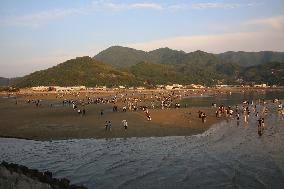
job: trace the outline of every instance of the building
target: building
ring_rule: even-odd
[[[180,89],[184,88],[183,87],[183,85],[178,84],[174,84],[172,85],[166,85],[165,88],[167,90]]]
[[[259,88],[265,88],[269,86],[266,84],[257,84],[252,87]]]
[[[30,88],[34,91],[49,91],[50,87],[46,86],[38,86],[36,87],[35,87]]]

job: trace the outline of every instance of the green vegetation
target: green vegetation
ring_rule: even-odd
[[[230,52],[217,55],[201,51],[197,51],[190,53],[163,48],[148,52],[141,51],[124,47],[114,46],[103,51],[93,58],[87,57],[81,57],[67,61],[51,68],[42,71],[38,71],[19,79],[14,82],[17,87],[26,87],[42,85],[58,85],[63,86],[80,85],[91,86],[101,85],[112,86],[123,85],[132,86],[145,85],[152,86],[158,84],[168,84],[172,83],[189,84],[193,83],[206,85],[208,86],[221,83],[226,84],[235,84],[238,79],[242,79],[246,82],[266,83],[273,84],[284,84],[283,77],[283,63],[276,62],[262,63],[266,60],[275,59],[281,59],[281,53],[268,52],[253,53],[253,54],[241,52]],[[249,64],[258,64],[251,66],[243,66],[243,61],[256,61]],[[229,59],[239,60],[239,64]]]
[[[269,85],[274,84],[283,85],[284,83],[284,63],[274,62],[271,62],[267,63],[255,66],[249,67],[243,71],[242,75],[245,80],[248,81],[258,83],[268,83]]]
[[[284,52],[260,51],[262,52],[241,52],[243,51],[235,52],[230,51],[228,52],[222,53],[217,55],[219,58],[225,61],[234,63],[240,66],[247,67],[263,64],[267,63],[268,62],[284,62]]]
[[[89,57],[80,57],[78,58],[69,60],[65,62],[51,68],[42,71],[38,71],[24,77],[20,80],[16,82],[16,86],[22,87],[26,87],[42,85],[58,85],[62,86],[81,85],[91,86],[102,85],[107,85],[107,86],[124,84],[131,85],[133,84],[134,78],[132,75],[126,72],[119,71],[115,69],[110,65],[105,64]]]

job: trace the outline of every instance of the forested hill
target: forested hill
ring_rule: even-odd
[[[67,61],[51,68],[44,70],[35,72],[24,77],[15,83],[18,87],[36,86],[43,85],[56,85],[65,86],[84,85],[88,86],[105,85],[116,85],[125,84],[132,85],[132,82],[134,82],[134,78],[132,74],[125,72],[117,70],[110,65],[103,63],[92,58],[87,56],[85,57],[80,57],[73,59]]]
[[[8,78],[0,77],[0,86],[8,86],[9,84],[9,79]]]
[[[144,61],[165,64],[179,64],[194,63],[206,64],[208,61],[217,63],[224,62],[232,63],[239,66],[246,67],[262,64],[269,62],[284,62],[284,52],[260,51],[262,52],[241,52],[243,51],[235,52],[231,51],[219,54],[208,53],[201,51],[197,51],[189,53],[182,51],[173,50],[169,48],[161,48],[151,51],[147,52],[126,47],[117,46],[113,46],[97,54],[94,58],[101,61],[112,65],[116,67],[121,68],[129,67],[136,64]]]
[[[271,56],[265,56],[267,61],[256,61],[245,66],[241,62],[232,61],[228,58],[220,58],[221,55],[217,55],[201,51],[197,51],[190,53],[186,53],[182,51],[178,51],[167,48],[161,48],[150,52],[146,52],[125,47],[114,46],[103,51],[93,58],[89,57],[80,57],[72,59],[53,67],[45,70],[35,72],[16,80],[15,85],[19,87],[26,87],[42,85],[58,85],[62,86],[79,85],[91,86],[102,85],[112,86],[123,85],[131,86],[146,85],[152,86],[156,84],[169,84],[173,83],[188,84],[195,83],[210,86],[216,84],[239,84],[238,81],[243,81],[246,83],[263,83],[284,85],[283,74],[283,62],[269,61],[267,60],[276,59],[281,60],[281,53],[272,54]]]
[[[237,52],[230,51],[228,52],[222,53],[217,55],[218,57],[224,61],[236,63],[237,64],[244,67],[248,67],[256,65],[264,64],[268,62],[284,62],[284,52],[260,51],[262,52],[245,52],[241,51]]]

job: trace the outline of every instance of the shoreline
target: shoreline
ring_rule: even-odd
[[[228,89],[219,94],[217,89],[208,91],[201,90],[193,92],[184,93],[184,91],[163,91],[149,92],[134,93],[127,91],[122,92],[100,93],[95,94],[89,93],[51,93],[33,93],[18,95],[14,98],[0,98],[0,109],[1,113],[0,122],[0,137],[5,138],[14,138],[39,141],[45,141],[77,139],[100,139],[121,138],[144,137],[188,136],[190,136],[203,133],[213,125],[228,119],[224,117],[220,118],[216,118],[216,108],[207,106],[208,107],[188,107],[181,104],[181,108],[174,108],[175,103],[180,103],[183,98],[197,94],[202,96],[213,94],[217,97],[230,92]],[[77,113],[77,109],[73,109],[71,101],[75,101],[79,109],[86,109],[86,114],[83,116]],[[161,101],[170,97],[171,107],[161,107]],[[198,116],[199,111],[205,112],[207,116],[205,124]],[[113,127],[111,131],[105,129],[105,123],[110,120]],[[147,121],[147,112],[141,109],[146,106],[151,115],[151,121]],[[140,109],[134,110],[128,109],[128,103],[134,104]],[[129,129],[125,130],[123,126],[123,120],[127,120]],[[113,111],[113,106],[117,106],[118,111]],[[67,104],[62,103],[66,99],[70,102]],[[123,106],[127,106],[127,111],[123,111]],[[40,99],[40,106],[36,105]],[[100,98],[99,102],[93,101]],[[103,115],[99,115],[103,109]],[[112,101],[115,96],[115,102]],[[153,103],[155,107],[152,108]]]
[[[0,186],[11,188],[12,186],[16,188],[27,188],[28,185],[31,188],[40,188],[53,189],[51,188],[64,189],[68,188],[77,189],[86,189],[88,188],[82,185],[78,185],[70,184],[70,180],[66,178],[55,178],[53,177],[53,173],[49,171],[45,171],[43,172],[36,169],[31,169],[25,166],[13,163],[9,163],[4,161],[0,164]]]

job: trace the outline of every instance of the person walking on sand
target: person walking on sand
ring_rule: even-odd
[[[123,124],[123,128],[124,126],[125,132],[127,130],[128,126],[127,120],[123,120],[122,122]]]

